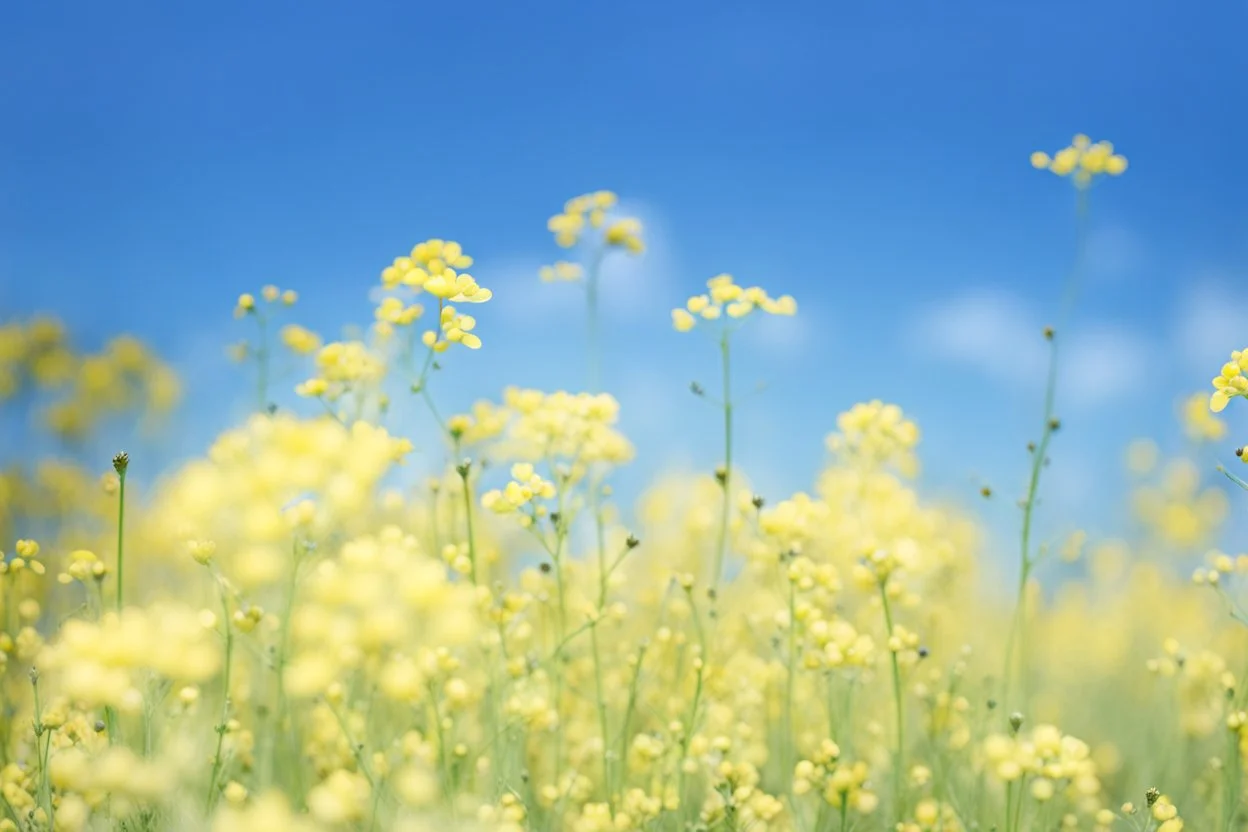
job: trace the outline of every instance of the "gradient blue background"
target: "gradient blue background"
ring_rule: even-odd
[[[769,383],[741,407],[741,462],[771,498],[808,485],[837,412],[871,396],[899,402],[923,425],[928,489],[968,501],[984,479],[1006,497],[987,509],[990,524],[1014,524],[1028,440],[1036,434],[1043,368],[1037,331],[1052,318],[1072,243],[1073,192],[1068,183],[1028,167],[1030,151],[1059,149],[1078,131],[1113,140],[1132,163],[1127,175],[1094,190],[1088,274],[1070,344],[1059,410],[1065,422],[1046,495],[1049,517],[1105,527],[1118,515],[1121,447],[1139,433],[1176,437],[1175,397],[1202,389],[1228,350],[1246,343],[1248,82],[1245,3],[776,3],[301,3],[251,1],[202,3],[5,3],[0,19],[0,318],[46,309],[63,315],[88,345],[119,329],[144,335],[189,375],[186,425],[171,451],[191,455],[247,407],[250,383],[224,360],[223,345],[246,332],[230,315],[234,297],[270,281],[303,294],[293,318],[334,337],[344,323],[369,321],[368,294],[383,264],[430,235],[460,240],[479,263],[474,273],[497,297],[478,311],[485,350],[453,356],[436,392],[447,410],[496,393],[505,382],[577,389],[585,380],[577,289],[539,284],[535,269],[559,256],[543,225],[571,194],[610,187],[646,221],[651,250],[643,260],[609,266],[606,376],[643,455],[623,481],[633,489],[661,467],[714,465],[717,416],[686,393],[691,378],[714,383],[716,354],[703,338],[671,332],[667,311],[720,270],[797,297],[803,308],[792,326],[761,325],[743,342],[738,384]],[[1233,440],[1206,459],[1229,458]],[[1243,441],[1245,415],[1231,410]]]

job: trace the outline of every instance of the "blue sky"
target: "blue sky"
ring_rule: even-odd
[[[494,394],[506,382],[575,389],[584,381],[575,289],[537,283],[535,269],[558,256],[543,223],[571,194],[610,187],[647,221],[651,252],[607,273],[607,379],[643,452],[635,483],[665,464],[714,465],[714,413],[688,398],[688,381],[714,379],[715,353],[704,340],[670,332],[667,310],[721,270],[797,297],[803,309],[793,327],[756,330],[738,369],[742,389],[765,377],[769,389],[743,406],[741,459],[769,495],[808,483],[837,412],[863,398],[893,399],[915,414],[925,431],[929,489],[964,496],[983,476],[1008,495],[1019,490],[1042,387],[1036,330],[1051,319],[1071,246],[1073,196],[1069,184],[1027,166],[1032,149],[1057,150],[1077,131],[1112,140],[1132,161],[1128,174],[1094,192],[1088,279],[1071,333],[1050,499],[1078,522],[1111,516],[1121,447],[1136,434],[1172,432],[1175,396],[1204,387],[1227,351],[1248,341],[1241,305],[1248,278],[1246,4],[1047,3],[444,3],[231,2],[203,3],[9,3],[0,16],[0,317],[55,310],[90,342],[119,329],[144,335],[193,376],[182,449],[192,452],[245,407],[248,382],[233,378],[220,347],[244,334],[229,314],[235,295],[271,281],[303,293],[296,319],[329,333],[369,317],[368,293],[382,264],[427,236],[459,239],[478,260],[475,275],[497,295],[479,314],[485,350],[455,358],[439,393],[449,407]],[[228,414],[220,404],[232,388],[240,404]]]

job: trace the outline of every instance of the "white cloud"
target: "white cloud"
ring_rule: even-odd
[[[544,283],[538,276],[539,269],[545,263],[517,259],[498,262],[482,262],[475,270],[475,275],[481,284],[491,289],[494,295],[488,310],[511,325],[532,326],[535,321],[549,324],[569,315],[582,315],[585,303],[583,287],[578,284],[556,283]]]
[[[1044,326],[1039,316],[1018,297],[1000,292],[985,291],[964,295],[928,310],[911,330],[922,353],[936,359],[971,367],[994,380],[1022,389],[1042,384],[1047,370],[1047,350],[1041,335]],[[1094,407],[1131,392],[1134,380],[1122,368],[1140,365],[1152,350],[1138,334],[1111,323],[1100,322],[1074,328],[1061,355],[1061,381],[1063,394],[1073,407]]]
[[[1061,378],[1062,392],[1076,403],[1098,404],[1120,396],[1130,391],[1136,383],[1134,376],[1134,368],[1147,365],[1150,349],[1144,341],[1133,333],[1110,324],[1095,324],[1091,328],[1077,329],[1072,334],[1069,347],[1062,356]]]
[[[826,319],[821,314],[803,308],[795,317],[779,316],[756,313],[746,327],[746,337],[761,350],[772,355],[790,357],[802,354],[810,344],[812,336],[811,320],[817,318],[826,324]]]
[[[1237,295],[1229,289],[1229,281],[1224,278],[1210,276],[1192,281],[1178,305],[1178,316],[1173,337],[1185,373],[1195,373],[1199,380],[1204,381],[1213,376],[1232,350],[1239,349],[1248,344],[1248,321],[1243,317],[1241,305],[1227,300]]]
[[[1038,337],[1040,328],[1018,298],[1002,293],[986,291],[968,294],[926,310],[912,331],[922,353],[940,360],[972,366],[996,380],[1025,378],[1044,371],[1044,348]]]

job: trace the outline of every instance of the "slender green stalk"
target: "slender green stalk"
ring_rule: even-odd
[[[1041,440],[1031,447],[1031,465],[1027,490],[1023,503],[1023,516],[1020,539],[1019,579],[1014,613],[1007,640],[1003,673],[1003,692],[1001,697],[1005,712],[1009,712],[1016,674],[1023,697],[1021,709],[1026,710],[1028,693],[1026,683],[1026,588],[1037,559],[1031,552],[1034,514],[1037,503],[1042,472],[1046,466],[1048,449],[1059,424],[1055,416],[1055,398],[1059,364],[1058,335],[1054,329],[1046,329],[1045,335],[1049,343],[1049,356],[1044,399]],[[1077,293],[1078,281],[1086,247],[1088,200],[1086,188],[1080,186],[1077,191],[1074,255],[1064,286],[1057,325],[1062,329],[1068,323]]]
[[[302,800],[302,768],[299,764],[300,743],[298,730],[290,713],[285,684],[285,667],[289,657],[290,643],[290,630],[297,591],[299,573],[304,547],[297,540],[292,547],[292,564],[282,612],[279,637],[274,665],[276,679],[275,734],[270,745],[270,757],[265,775],[267,781],[271,781],[274,765],[273,755],[279,743],[289,743],[292,751],[290,765],[293,771],[300,798]],[[287,725],[288,719],[293,724]]]
[[[894,800],[893,807],[896,818],[900,821],[906,815],[903,797],[904,758],[905,746],[905,730],[904,709],[900,669],[897,651],[890,649],[891,667],[896,729],[896,745],[894,757]],[[879,583],[880,593],[887,631],[887,636],[890,640],[895,632],[887,590],[887,581],[882,579]]]
[[[630,735],[631,721],[636,708],[637,696],[646,649],[644,645],[638,651],[637,658],[629,689],[629,696],[622,722],[620,731],[619,752],[619,762],[617,768],[617,776],[618,784],[615,791],[622,793],[626,784],[627,768],[627,754]]]
[[[724,462],[721,481],[722,493],[722,506],[720,527],[717,542],[715,565],[712,580],[712,589],[717,592],[722,575],[728,542],[729,522],[731,507],[732,479],[733,423],[733,407],[731,393],[730,350],[730,332],[725,328],[719,340],[721,356],[722,384],[723,395],[722,406],[724,421]]]
[[[784,760],[786,769],[783,775],[784,781],[789,784],[790,796],[792,796],[792,784],[796,761],[796,743],[794,723],[795,700],[796,662],[797,645],[796,640],[796,595],[795,580],[788,579],[789,588],[788,605],[788,618],[787,681],[785,711]]]
[[[36,739],[36,750],[39,761],[39,782],[37,790],[39,798],[45,803],[49,829],[55,828],[51,785],[48,770],[52,729],[42,723],[42,707],[39,689],[39,675],[36,669],[32,668],[30,674],[32,684],[35,714],[34,731]]]
[[[256,310],[256,315],[258,330],[258,340],[256,353],[257,361],[257,399],[258,411],[262,413],[268,409],[269,402],[268,398],[270,351],[268,342],[267,323],[266,315]]]
[[[601,353],[599,327],[599,286],[601,265],[607,250],[605,244],[596,252],[587,269],[585,282],[587,307],[587,351],[589,391],[595,393],[599,391],[601,383]]]
[[[603,680],[602,665],[597,629],[597,625],[601,620],[601,608],[598,612],[598,619],[590,630],[592,655],[594,667],[596,690],[596,701],[600,732],[602,740],[601,760],[603,775],[603,783],[609,808],[613,816],[615,800],[611,787],[610,745],[609,741],[608,718],[605,689]]]
[[[117,578],[116,609],[119,615],[123,607],[124,589],[124,529],[125,507],[125,488],[129,457],[124,451],[114,456],[112,463],[119,480],[117,548]]]
[[[225,646],[223,677],[223,693],[221,719],[216,728],[217,738],[205,807],[205,814],[211,813],[217,792],[218,781],[223,767],[223,755],[224,738],[227,728],[231,704],[230,697],[232,660],[234,644],[234,636],[226,590],[218,577],[218,582],[223,618]]]
[[[599,488],[596,482],[590,485],[595,524],[597,557],[599,573],[599,590],[594,625],[591,629],[591,644],[595,678],[597,707],[602,746],[603,783],[610,811],[614,817],[615,797],[612,787],[612,774],[610,762],[610,742],[606,696],[597,628],[603,619],[608,590],[608,577],[605,547],[605,531],[599,499]]]
[[[466,461],[457,466],[457,471],[461,479],[465,512],[465,519],[469,551],[470,571],[470,577],[474,585],[478,583],[478,566],[473,514],[473,497],[470,482],[470,476],[471,464]]]
[[[699,654],[695,661],[695,687],[687,719],[683,727],[681,742],[681,756],[677,762],[679,768],[677,794],[682,815],[686,812],[685,795],[686,774],[684,766],[695,730],[704,684],[704,675],[706,659],[706,640],[700,617],[691,589],[686,589],[699,646]]]

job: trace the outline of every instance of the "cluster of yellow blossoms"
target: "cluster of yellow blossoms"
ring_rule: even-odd
[[[742,319],[757,311],[782,316],[793,316],[797,310],[797,304],[792,296],[786,295],[773,299],[760,287],[743,287],[735,283],[732,275],[722,274],[707,280],[708,293],[692,296],[684,308],[674,309],[671,314],[674,328],[678,331],[685,332],[693,329],[699,318],[708,321],[720,320],[725,314],[731,319]]]
[[[382,273],[382,287],[386,290],[406,289],[415,292],[423,292],[437,299],[439,312],[438,329],[422,333],[422,343],[432,351],[445,351],[451,343],[460,343],[472,349],[480,349],[481,339],[474,334],[475,320],[470,316],[458,313],[450,303],[483,303],[492,299],[492,291],[480,286],[472,276],[462,271],[472,265],[473,259],[464,253],[459,243],[438,239],[430,239],[415,246],[408,256],[398,257]],[[409,326],[424,312],[420,304],[404,305],[400,299],[392,295],[384,298],[377,310],[378,323],[383,334],[390,334],[389,326]]]
[[[1078,187],[1086,187],[1099,175],[1119,176],[1127,169],[1127,158],[1114,152],[1113,144],[1106,141],[1092,142],[1086,135],[1077,134],[1070,145],[1051,156],[1043,152],[1036,152],[1031,155],[1031,164],[1038,169],[1046,169],[1059,176],[1071,176]]]
[[[111,339],[96,353],[75,352],[60,321],[53,318],[37,317],[25,323],[15,322],[0,325],[0,402],[20,398],[28,392],[42,399],[43,423],[56,436],[79,442],[105,418],[142,408],[152,415],[166,414],[178,403],[181,390],[176,374],[135,337],[121,336]]]
[[[554,235],[556,244],[563,248],[572,248],[582,241],[587,229],[602,229],[602,242],[608,247],[619,247],[633,254],[639,254],[645,249],[641,237],[641,222],[632,217],[614,218],[609,214],[619,201],[617,195],[609,191],[598,191],[572,198],[565,203],[563,212],[548,219],[547,228]],[[553,266],[550,272],[542,272],[542,280],[574,280],[572,264],[563,263]]]
[[[1223,411],[1231,399],[1237,397],[1248,397],[1248,367],[1248,348],[1232,352],[1230,361],[1223,365],[1219,374],[1212,382],[1214,389],[1209,401],[1210,409],[1215,413]]]

